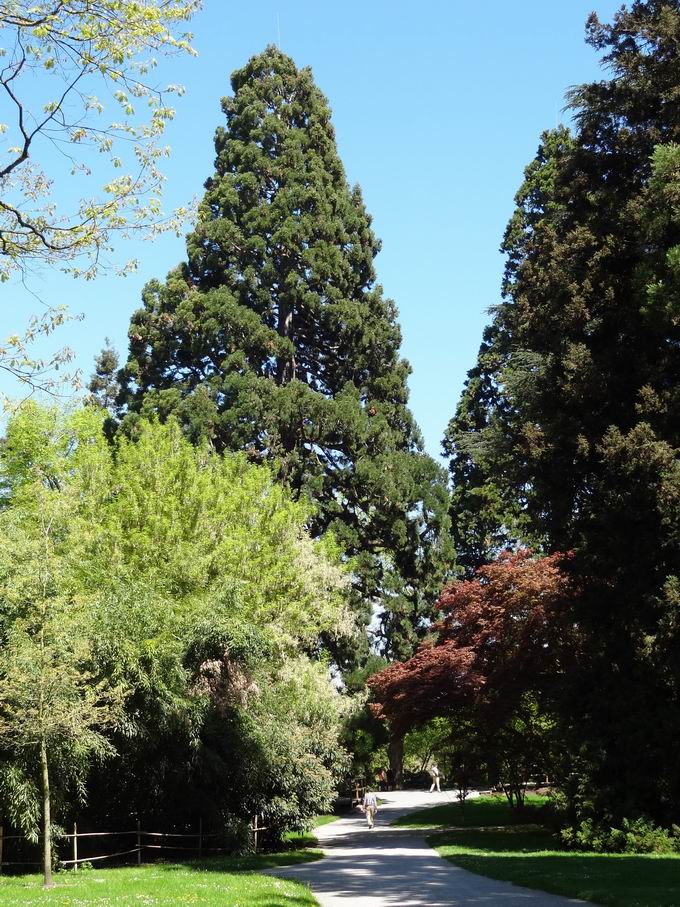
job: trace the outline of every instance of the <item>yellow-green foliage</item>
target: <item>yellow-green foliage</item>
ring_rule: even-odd
[[[108,591],[126,586],[142,587],[164,605],[166,612],[180,610],[182,620],[228,605],[231,617],[240,618],[268,633],[283,652],[313,644],[321,633],[331,633],[348,626],[343,608],[348,581],[331,538],[314,543],[306,532],[307,504],[292,501],[284,488],[273,482],[268,468],[251,464],[242,455],[219,456],[207,445],[197,448],[188,443],[176,422],[144,424],[135,442],[124,438],[112,449],[101,432],[101,414],[91,409],[80,409],[67,416],[30,405],[17,414],[9,426],[4,467],[12,486],[11,509],[22,504],[34,475],[59,486],[59,497],[71,502],[68,546],[72,579],[83,593],[99,599]]]
[[[152,755],[131,771],[153,767],[154,748],[173,738],[181,765],[191,760],[200,739],[226,773],[234,774],[232,749],[242,747],[257,766],[232,785],[235,799],[222,807],[237,810],[252,802],[274,803],[279,827],[306,821],[318,808],[327,808],[344,755],[337,745],[340,697],[332,687],[325,664],[312,662],[306,653],[318,649],[319,637],[347,629],[345,606],[348,579],[332,539],[314,542],[304,529],[309,510],[273,481],[269,471],[239,455],[219,456],[210,446],[191,446],[175,422],[141,424],[137,440],[122,439],[111,447],[102,433],[102,414],[91,407],[68,412],[27,404],[10,421],[0,460],[5,493],[0,525],[0,763],[14,772],[12,784],[0,782],[0,809],[28,829],[35,827],[36,803],[26,803],[25,791],[35,773],[35,746],[48,737],[52,758],[77,766],[72,778],[82,789],[91,755],[112,752],[111,743],[140,738]],[[134,759],[135,746],[119,757]]]
[[[161,217],[160,198],[163,179],[158,165],[169,149],[159,143],[166,124],[175,114],[169,98],[183,92],[179,85],[160,88],[150,74],[161,56],[193,51],[183,26],[200,5],[200,0],[62,0],[59,4],[45,0],[9,0],[0,7],[3,65],[0,82],[15,102],[5,112],[10,119],[0,124],[3,150],[1,226],[4,256],[0,268],[0,281],[30,263],[60,264],[73,273],[94,277],[115,234],[177,226],[178,220]],[[67,209],[55,204],[51,188],[55,179],[70,175],[75,176],[72,202]],[[45,159],[45,134],[53,141],[69,144],[68,166],[54,170],[60,158],[52,156],[51,167]],[[88,185],[88,176],[97,179],[98,186]]]

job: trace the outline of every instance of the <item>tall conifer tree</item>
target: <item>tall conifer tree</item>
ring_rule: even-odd
[[[383,607],[383,650],[392,657],[411,653],[422,614],[428,610],[452,562],[445,475],[423,451],[419,431],[407,406],[409,365],[400,356],[400,334],[394,302],[384,297],[372,264],[379,248],[358,187],[350,188],[337,151],[329,106],[307,69],[298,70],[291,59],[271,46],[232,76],[233,95],[221,101],[226,123],[217,129],[215,173],[208,179],[195,230],[187,238],[188,259],[162,282],[152,281],[143,292],[144,307],[131,318],[127,426],[134,425],[135,413],[177,413],[192,437],[210,436],[220,449],[246,449],[254,458],[274,460],[282,481],[317,504],[315,532],[331,529],[355,564],[357,601],[367,622],[373,605]]]
[[[677,627],[680,580],[680,394],[680,65],[680,5],[677,0],[636,0],[607,26],[592,15],[588,23],[588,43],[603,52],[610,78],[577,87],[569,97],[575,121],[573,132],[563,128],[546,133],[526,174],[504,242],[507,259],[503,296],[447,436],[458,500],[462,501],[471,528],[467,542],[471,557],[485,556],[478,539],[485,533],[492,543],[526,533],[549,550],[575,550],[574,567],[581,573],[587,593],[574,614],[584,634],[585,648],[566,717],[573,733],[570,785],[580,776],[584,788],[573,792],[582,816],[616,823],[623,815],[646,813],[668,822],[680,806],[678,726],[680,720],[680,638]],[[476,509],[479,488],[487,489],[490,505]]]

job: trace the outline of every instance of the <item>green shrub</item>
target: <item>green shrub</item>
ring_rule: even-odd
[[[649,819],[641,817],[634,820],[623,819],[620,829],[596,823],[589,819],[583,821],[578,825],[565,828],[561,833],[562,840],[570,847],[605,853],[616,853],[639,854],[645,853],[666,854],[680,852],[680,828],[673,826],[671,830],[657,826]]]

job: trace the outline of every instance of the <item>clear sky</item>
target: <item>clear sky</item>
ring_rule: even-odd
[[[474,364],[488,308],[498,300],[503,261],[498,249],[525,166],[534,155],[541,131],[562,120],[563,95],[568,86],[599,77],[598,57],[583,41],[585,17],[594,9],[607,20],[620,5],[618,0],[497,0],[473,3],[459,1],[347,0],[339,4],[314,0],[260,0],[256,3],[204,0],[204,10],[192,21],[198,58],[176,61],[162,76],[186,86],[186,96],[177,102],[177,116],[167,135],[174,154],[166,164],[168,206],[180,205],[201,192],[204,180],[212,172],[214,128],[222,122],[219,99],[230,92],[229,74],[269,43],[278,43],[301,66],[311,65],[317,82],[331,103],[340,153],[351,183],[359,182],[384,248],[376,261],[379,280],[399,307],[404,353],[412,364],[411,404],[431,453],[438,456],[444,428],[452,415],[468,369]],[[139,258],[139,272],[125,278],[106,275],[89,284],[46,272],[29,278],[29,290],[47,302],[64,302],[86,318],[63,327],[54,341],[74,348],[79,366],[89,375],[94,357],[108,335],[125,359],[127,326],[131,312],[139,306],[141,286],[151,277],[163,277],[183,256],[184,240],[167,236],[153,243],[126,244],[120,259]],[[4,285],[0,335],[18,331],[36,303],[27,290],[13,283]],[[2,389],[13,392],[5,379]]]

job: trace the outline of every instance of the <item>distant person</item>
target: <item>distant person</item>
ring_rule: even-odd
[[[378,789],[382,792],[386,791],[387,787],[387,782],[385,770],[381,768],[377,775],[377,783]]]
[[[437,792],[441,792],[440,783],[440,772],[437,765],[433,763],[429,771],[430,776],[432,780],[432,783],[430,788],[430,792],[433,792],[436,787]]]
[[[374,819],[378,809],[376,794],[369,789],[371,788],[367,788],[362,803],[362,810],[364,811],[369,829],[373,829],[374,825]]]

